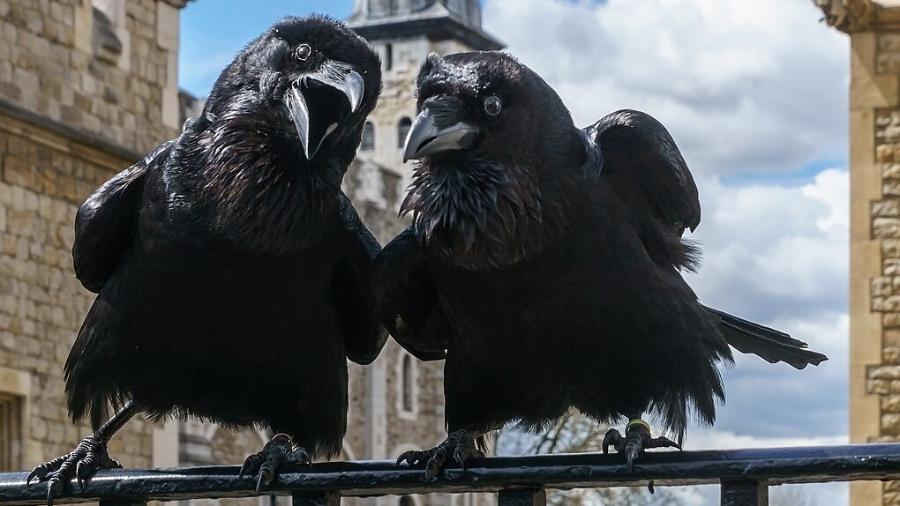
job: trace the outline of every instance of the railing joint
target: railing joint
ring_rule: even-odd
[[[726,479],[724,478],[720,481],[721,485],[721,506],[768,506],[768,484],[766,480],[743,479],[739,478],[735,479]]]
[[[134,499],[130,499],[126,500],[118,499],[99,499],[99,506],[145,506],[147,502],[146,500],[139,498]]]
[[[341,502],[341,495],[337,492],[305,492],[303,493],[296,493],[292,495],[292,506],[339,506]]]
[[[528,488],[524,489],[511,489],[503,490],[498,493],[498,502],[499,506],[546,506],[546,493],[544,489],[536,488]]]

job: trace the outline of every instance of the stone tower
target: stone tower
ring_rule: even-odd
[[[415,78],[420,64],[430,52],[445,54],[463,51],[501,49],[502,44],[481,30],[481,10],[478,0],[357,0],[354,12],[346,22],[359,34],[368,40],[379,54],[382,62],[383,90],[376,110],[369,116],[357,158],[345,178],[345,187],[367,224],[384,244],[406,226],[395,217],[404,192],[411,167],[402,163],[402,146],[415,113]],[[378,360],[367,368],[352,368],[364,384],[364,389],[350,391],[366,399],[359,411],[351,412],[350,427],[354,426],[354,417],[365,424],[365,452],[355,458],[394,458],[407,449],[419,449],[439,443],[445,435],[443,415],[443,362],[419,362],[390,339]],[[432,494],[428,496],[369,500],[380,506],[409,505],[476,506],[496,503],[492,495],[464,494],[456,495]]]
[[[900,281],[900,162],[900,18],[900,3],[896,0],[814,0],[824,13],[828,24],[849,35],[851,76],[849,121],[850,125],[850,314],[849,429],[851,442],[900,441]],[[900,505],[900,481],[884,482],[852,482],[850,496],[852,506]]]

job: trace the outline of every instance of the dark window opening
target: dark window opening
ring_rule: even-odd
[[[411,356],[407,354],[403,355],[402,370],[402,402],[403,410],[409,412],[413,412],[414,396],[413,391],[414,387],[413,382],[413,365]]]
[[[399,121],[398,126],[398,142],[397,144],[399,148],[403,148],[408,134],[411,127],[412,122],[409,117],[404,117]]]
[[[375,143],[375,138],[374,125],[370,122],[366,122],[363,129],[362,138],[360,146],[360,150],[366,151],[370,151],[374,149]]]
[[[0,392],[0,471],[17,471],[21,468],[22,433],[21,421],[22,413],[22,398],[17,396]]]

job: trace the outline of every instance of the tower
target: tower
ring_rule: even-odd
[[[900,292],[892,282],[900,271],[900,92],[897,84],[900,79],[900,47],[895,43],[900,35],[900,8],[896,0],[814,0],[829,25],[849,35],[850,49],[850,109],[849,114],[850,140],[850,253],[849,434],[851,443],[900,441],[900,407],[892,403],[900,385],[895,374],[900,363]],[[900,505],[900,481],[883,482],[853,482],[850,487],[850,505]]]
[[[415,79],[421,63],[431,51],[442,55],[464,51],[501,49],[503,45],[481,29],[481,9],[478,0],[357,0],[348,24],[374,47],[382,61],[383,89],[376,109],[368,118],[359,151],[345,178],[345,189],[369,227],[384,245],[406,226],[395,218],[412,167],[402,162],[402,148],[408,131],[416,114]],[[365,434],[349,433],[344,445],[366,449],[355,458],[394,458],[406,450],[427,448],[440,442],[445,436],[443,409],[443,362],[419,362],[390,339],[376,362],[365,368],[351,367],[351,404],[349,428],[361,423]],[[496,504],[493,495],[466,494],[460,495],[432,494],[428,496],[414,497],[370,499],[376,505],[454,506],[459,505],[476,506]]]

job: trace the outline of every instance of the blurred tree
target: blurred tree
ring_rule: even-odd
[[[575,410],[570,410],[538,435],[525,432],[514,426],[509,426],[498,432],[496,439],[497,454],[515,455],[567,453],[600,452],[603,439],[608,427],[597,422]],[[665,489],[657,488],[653,495],[644,487],[636,488],[548,490],[548,504],[574,506],[614,505],[629,506],[675,506],[683,504],[674,494]]]

